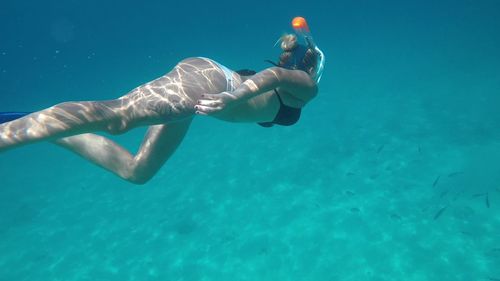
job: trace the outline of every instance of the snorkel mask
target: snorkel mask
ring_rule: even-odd
[[[296,46],[292,49],[292,57],[286,61],[283,65],[279,65],[285,68],[292,69],[300,69],[306,71],[308,66],[304,64],[304,59],[309,49],[313,50],[316,54],[317,60],[316,68],[311,77],[317,82],[315,83],[319,83],[324,69],[325,57],[322,51],[318,48],[313,39],[306,21],[303,17],[295,17],[292,21],[292,26],[294,30],[296,36],[297,42]]]

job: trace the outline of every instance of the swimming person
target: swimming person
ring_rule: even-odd
[[[41,141],[51,141],[75,153],[133,183],[143,184],[152,178],[174,152],[183,139],[195,115],[206,115],[229,122],[254,122],[266,127],[277,125],[289,126],[297,122],[302,108],[317,95],[317,84],[320,80],[324,64],[324,55],[314,42],[304,18],[298,17],[292,21],[295,33],[282,36],[281,43],[282,52],[278,64],[257,73],[248,70],[236,72],[210,59],[198,57],[185,59],[178,63],[170,72],[159,78],[138,87],[118,99],[99,101],[65,102],[34,113],[21,113],[11,112],[0,114],[0,119],[6,123],[0,124],[0,152],[24,145]],[[106,132],[112,134],[121,134],[139,126],[150,126],[137,153],[133,155],[123,147],[106,137],[94,134],[94,132]]]

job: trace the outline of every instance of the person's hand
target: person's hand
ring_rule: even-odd
[[[196,114],[205,115],[212,115],[231,107],[232,105],[236,104],[237,97],[233,94],[228,92],[222,92],[217,94],[202,94],[200,99],[197,101],[197,105],[195,105]]]

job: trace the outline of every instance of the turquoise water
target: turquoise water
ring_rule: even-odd
[[[327,59],[319,96],[306,107],[299,123],[291,127],[262,128],[253,124],[233,124],[202,117],[196,119],[182,145],[151,182],[143,186],[132,185],[66,151],[44,142],[0,154],[0,280],[10,280],[477,280],[500,279],[500,97],[500,35],[500,1],[420,1],[413,3],[391,1],[281,2],[209,3],[202,1],[183,3],[152,1],[141,4],[122,2],[118,4],[74,0],[70,1],[4,2],[0,10],[0,111],[28,111],[41,109],[62,101],[107,99],[118,97],[138,85],[166,73],[180,59],[191,56],[211,57],[231,68],[263,69],[269,65],[262,60],[275,58],[279,51],[272,46],[294,15],[305,15]],[[116,139],[134,151],[145,130],[138,129]]]

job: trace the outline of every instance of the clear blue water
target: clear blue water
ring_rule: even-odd
[[[212,57],[231,68],[263,69],[269,65],[262,60],[275,58],[279,51],[272,45],[282,33],[289,30],[289,20],[298,14],[307,17],[316,40],[328,58],[318,98],[307,106],[299,123],[291,127],[262,128],[253,124],[230,124],[207,118],[197,118],[180,148],[152,181],[138,188],[51,144],[41,143],[0,154],[0,280],[454,280],[489,280],[500,277],[500,70],[500,2],[494,1],[341,1],[327,4],[322,1],[271,1],[238,3],[210,1],[173,2],[159,1],[107,3],[100,1],[51,1],[3,1],[0,10],[0,111],[34,111],[66,100],[91,100],[116,98],[138,85],[166,73],[177,61],[190,56]],[[145,130],[136,130],[117,139],[132,150],[138,145]]]

